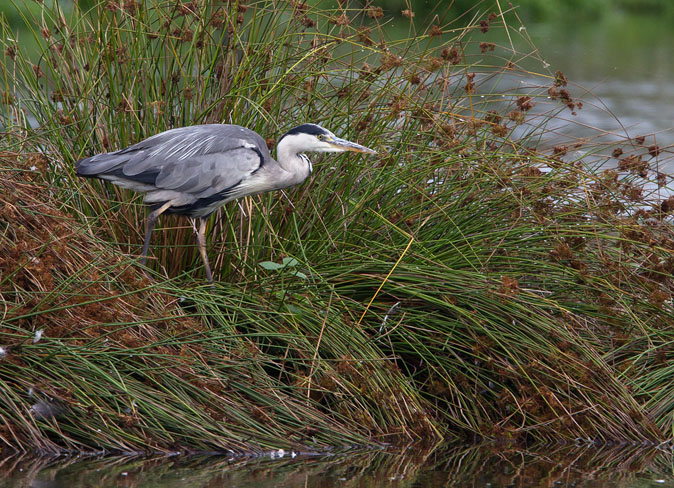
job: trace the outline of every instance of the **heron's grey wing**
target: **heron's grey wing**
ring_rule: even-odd
[[[234,187],[260,168],[264,163],[264,158],[262,154],[257,148],[237,147],[217,152],[187,158],[183,161],[172,161],[165,164],[154,182],[154,186],[159,189],[172,190],[187,193],[198,198],[207,197]]]
[[[158,134],[125,149],[112,153],[101,154],[77,162],[77,171],[79,175],[108,179],[117,184],[141,191],[161,189],[185,192],[200,198],[209,196],[234,186],[244,178],[259,169],[270,157],[265,141],[254,131],[235,125],[209,124],[174,129]]]

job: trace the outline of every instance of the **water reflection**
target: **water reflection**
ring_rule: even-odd
[[[49,458],[32,456],[12,456],[0,459],[1,487],[25,486],[51,488],[61,487],[76,488],[88,486],[161,487],[209,486],[266,487],[322,487],[326,486],[359,487],[521,486],[610,486],[614,487],[651,486],[671,483],[674,457],[671,451],[654,448],[577,446],[551,447],[536,449],[507,448],[496,445],[450,446],[432,450],[411,448],[402,453],[381,451],[352,452],[325,456],[299,455],[295,457],[262,456],[255,458],[233,458],[213,456],[151,457],[147,458],[127,457],[96,458],[92,457]]]

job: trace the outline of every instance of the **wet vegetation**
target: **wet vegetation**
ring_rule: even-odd
[[[511,40],[526,33],[514,12],[477,11],[467,28],[436,20],[401,42],[387,39],[384,11],[373,3],[364,9],[312,7],[300,0],[247,2],[145,2],[113,0],[65,12],[56,3],[24,19],[42,48],[39,57],[26,55],[6,24],[2,35],[0,175],[0,439],[9,449],[53,451],[261,451],[273,448],[313,450],[460,439],[490,439],[510,441],[669,442],[674,428],[672,272],[674,268],[670,177],[660,170],[670,154],[649,135],[630,140],[557,140],[553,127],[583,109],[583,92],[552,67],[535,74],[525,66],[536,54],[484,41],[485,31],[505,28]],[[300,188],[230,203],[209,221],[210,257],[217,283],[207,287],[188,220],[163,217],[153,237],[151,277],[146,279],[138,262],[145,210],[138,195],[102,183],[79,180],[72,163],[94,153],[118,149],[171,127],[214,122],[237,123],[264,134],[271,148],[286,129],[305,121],[320,123],[341,136],[379,150],[380,157],[366,161],[352,155],[314,159],[315,175]]]

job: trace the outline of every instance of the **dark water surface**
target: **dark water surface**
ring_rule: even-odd
[[[221,456],[136,457],[89,457],[53,458],[29,456],[13,456],[0,458],[0,487],[80,488],[85,487],[247,487],[387,487],[504,486],[533,487],[544,486],[637,487],[674,485],[674,456],[670,449],[638,448],[633,446],[607,447],[551,446],[528,450],[508,448],[495,445],[445,447],[433,450],[407,449],[404,453],[384,452],[352,452],[329,456],[312,456],[278,452],[255,458],[230,458]]]

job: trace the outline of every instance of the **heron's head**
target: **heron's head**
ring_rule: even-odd
[[[307,123],[294,128],[283,135],[279,141],[279,146],[282,144],[292,151],[297,153],[308,152],[341,152],[348,151],[364,153],[376,154],[376,151],[355,143],[337,137],[330,131],[318,125]]]

